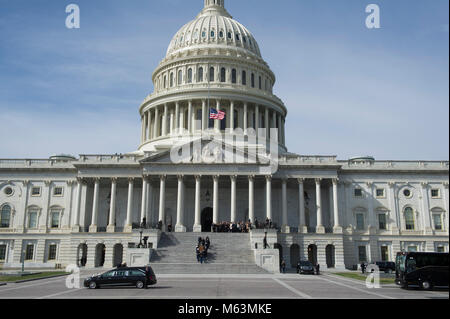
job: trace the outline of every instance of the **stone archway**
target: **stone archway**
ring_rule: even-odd
[[[95,267],[103,267],[105,262],[105,258],[106,248],[104,244],[98,244],[96,245],[95,254]]]
[[[290,260],[291,266],[292,268],[296,268],[300,260],[300,248],[298,244],[292,244],[290,248]]]
[[[86,243],[83,243],[78,246],[77,255],[77,265],[80,267],[85,267],[87,263],[87,257],[88,247]]]
[[[113,249],[113,266],[117,266],[123,263],[123,245],[121,244],[116,244]]]
[[[328,268],[334,268],[335,266],[335,249],[334,245],[330,245],[332,244],[326,246],[326,263]]]
[[[201,220],[202,232],[211,232],[211,229],[213,221],[213,208],[209,207],[208,207],[204,209],[203,210],[201,214]]]
[[[308,246],[308,260],[314,265],[318,264],[317,263],[317,246],[314,244],[312,244]]]
[[[278,249],[279,251],[279,264],[280,266],[283,258],[283,249],[282,245],[281,245],[277,243],[274,244],[274,249]]]

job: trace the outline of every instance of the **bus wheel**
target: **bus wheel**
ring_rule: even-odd
[[[424,281],[422,281],[421,284],[421,288],[425,290],[430,290],[432,289],[432,285],[430,281],[426,280]]]

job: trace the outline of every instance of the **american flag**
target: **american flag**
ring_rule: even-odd
[[[210,111],[210,119],[221,120],[223,120],[225,117],[226,113],[221,111],[217,111],[216,109],[211,108]]]

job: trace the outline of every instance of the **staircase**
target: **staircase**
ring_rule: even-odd
[[[255,264],[254,254],[250,246],[250,235],[238,233],[162,233],[158,246],[159,248],[152,252],[151,264],[156,274],[263,274],[269,273]],[[198,242],[198,236],[203,238],[210,237],[211,245],[208,251],[208,259],[206,263],[202,264],[197,262],[195,248]]]

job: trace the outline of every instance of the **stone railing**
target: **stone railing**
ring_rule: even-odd
[[[138,160],[142,158],[143,157],[138,155],[120,154],[116,154],[112,155],[80,155],[80,158],[78,163],[93,163],[91,162],[100,163],[118,163],[123,162],[130,163],[138,163]]]
[[[52,167],[72,167],[71,163],[74,161],[70,161],[51,159],[0,159],[0,168],[14,168],[18,167],[22,168],[33,167],[39,168]]]
[[[338,156],[327,156],[314,155],[310,156],[280,156],[279,161],[280,164],[293,165],[319,164],[338,164],[337,157]]]
[[[449,170],[449,161],[355,161],[349,160],[351,161],[339,161],[339,164],[341,164],[343,169],[371,169],[404,170]]]

